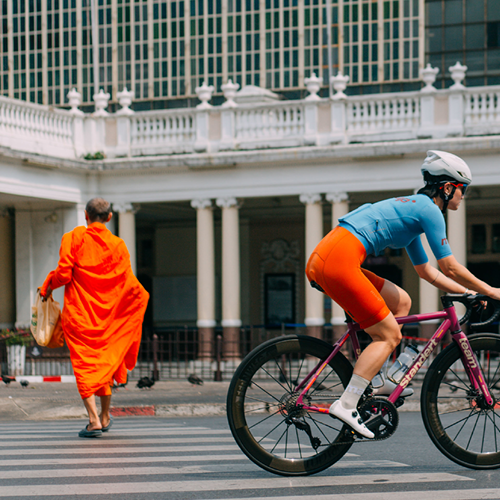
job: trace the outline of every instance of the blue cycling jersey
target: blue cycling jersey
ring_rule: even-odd
[[[413,196],[394,198],[371,204],[366,204],[339,219],[339,225],[350,231],[362,242],[368,254],[379,255],[387,248],[397,249],[405,248],[413,264],[418,265],[426,263],[428,259],[420,239],[420,234],[425,233],[430,246],[437,260],[453,255],[448,243],[444,218],[439,208],[428,196],[422,194]]]

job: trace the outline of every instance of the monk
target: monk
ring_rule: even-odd
[[[65,286],[64,303],[61,320],[65,339],[68,346],[78,388],[89,417],[89,423],[78,435],[83,438],[101,437],[113,425],[110,413],[111,389],[114,380],[119,384],[127,382],[127,370],[132,370],[136,364],[142,331],[142,323],[149,296],[132,272],[129,253],[123,240],[113,235],[105,226],[112,216],[110,204],[102,198],[94,198],[87,203],[85,211],[87,226],[80,226],[63,235],[58,266],[47,277],[40,291],[43,298],[48,298],[54,289]],[[101,412],[99,416],[95,396],[100,396]]]

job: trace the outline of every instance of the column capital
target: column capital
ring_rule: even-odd
[[[348,202],[349,198],[348,194],[345,192],[334,192],[332,193],[327,193],[326,196],[326,200],[332,203]]]
[[[123,202],[119,203],[113,203],[112,207],[113,211],[121,214],[124,213],[136,213],[138,209],[138,206],[128,202]]]
[[[207,198],[203,199],[193,199],[191,202],[191,207],[195,209],[201,209],[212,208],[212,200]]]
[[[238,201],[235,197],[229,197],[225,198],[217,198],[216,201],[216,205],[221,208],[239,208],[240,206],[239,202]]]
[[[312,204],[320,203],[322,201],[322,197],[321,194],[317,193],[306,193],[301,195],[300,196],[299,198],[302,203],[307,205]]]

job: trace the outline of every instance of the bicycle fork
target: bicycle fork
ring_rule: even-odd
[[[487,386],[484,375],[478,360],[470,345],[468,338],[462,331],[452,334],[453,340],[458,344],[461,354],[463,364],[470,381],[476,391],[480,391],[485,399],[485,401],[488,406],[492,406],[494,402],[493,398]]]

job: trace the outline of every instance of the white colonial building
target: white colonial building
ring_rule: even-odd
[[[182,325],[199,326],[201,336],[211,337],[214,326],[222,325],[226,339],[234,338],[242,324],[305,323],[312,331],[326,323],[342,324],[344,313],[305,283],[304,267],[311,250],[344,213],[366,202],[411,194],[422,185],[420,167],[428,149],[448,150],[462,157],[472,167],[473,188],[458,212],[448,214],[449,241],[456,257],[484,279],[500,286],[500,86],[465,88],[461,83],[464,69],[457,64],[453,72],[455,85],[440,91],[432,86],[435,75],[432,68],[422,71],[425,84],[420,91],[351,97],[345,95],[345,80],[340,76],[332,80],[337,93],[330,100],[316,96],[320,83],[313,77],[306,81],[310,95],[304,100],[282,100],[270,91],[248,85],[238,92],[232,85],[225,86],[226,101],[220,106],[210,106],[212,88],[204,86],[197,89],[201,104],[191,109],[132,112],[129,92],[118,94],[123,108],[112,115],[106,111],[108,95],[96,96],[96,112],[86,115],[79,110],[79,93],[70,93],[71,110],[61,110],[0,96],[0,322],[3,327],[28,325],[35,291],[56,263],[62,234],[85,222],[83,210],[88,199],[99,195],[113,203],[112,229],[126,241],[136,273],[153,295],[145,323],[149,328]],[[438,291],[419,280],[404,252],[392,252],[368,260],[368,266],[402,285],[412,294],[414,312],[438,308]],[[239,355],[226,347],[227,358]]]

